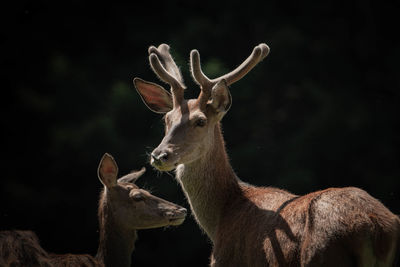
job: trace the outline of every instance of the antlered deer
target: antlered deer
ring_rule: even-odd
[[[182,207],[155,196],[144,190],[137,187],[134,183],[145,171],[145,169],[131,173],[117,179],[118,167],[112,156],[106,153],[101,160],[98,169],[98,176],[104,187],[100,198],[98,211],[100,234],[98,251],[96,256],[67,254],[62,255],[48,254],[41,248],[36,238],[31,238],[32,232],[28,231],[24,232],[18,231],[19,236],[11,238],[6,237],[0,245],[1,261],[5,261],[4,266],[23,266],[20,255],[24,255],[24,263],[29,263],[25,266],[71,266],[131,266],[131,256],[137,236],[137,230],[175,225],[179,225],[184,221],[186,214],[186,209]],[[32,253],[32,258],[39,258],[34,262],[30,262],[26,258],[26,252]],[[27,245],[34,248],[27,251]],[[16,231],[7,231],[12,233],[14,237]],[[45,263],[36,264],[40,260]]]
[[[176,178],[181,185],[198,223],[213,242],[211,266],[392,266],[399,248],[400,220],[380,202],[361,189],[352,187],[342,188],[331,188],[302,196],[298,196],[277,188],[253,186],[243,182],[236,176],[229,163],[221,130],[220,121],[231,106],[231,95],[227,87],[242,78],[258,63],[266,57],[269,52],[268,46],[264,44],[256,46],[249,57],[233,71],[216,79],[210,79],[202,72],[199,53],[195,50],[191,51],[190,57],[191,73],[196,83],[200,86],[201,91],[197,99],[184,99],[185,86],[180,72],[169,52],[169,46],[163,43],[158,48],[151,46],[148,52],[151,67],[160,79],[171,86],[171,94],[159,85],[135,78],[133,83],[148,108],[155,112],[165,114],[165,135],[158,147],[151,154],[151,164],[161,171],[170,171],[176,169]]]

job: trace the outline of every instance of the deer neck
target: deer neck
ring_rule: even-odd
[[[216,124],[214,131],[214,141],[205,155],[193,162],[186,164],[182,164],[178,166],[176,174],[177,179],[181,185],[197,221],[213,242],[219,220],[223,214],[223,210],[227,203],[238,194],[240,194],[240,189],[237,178],[230,164],[228,159],[222,134],[220,124]]]
[[[130,229],[126,229],[122,226],[116,223],[112,216],[112,212],[109,207],[103,207],[103,212],[99,212],[99,220],[100,230],[99,245],[96,257],[99,261],[103,262],[105,266],[131,266],[131,255],[134,249],[134,244],[137,238],[137,231]]]

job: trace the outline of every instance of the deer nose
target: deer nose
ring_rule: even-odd
[[[185,208],[181,207],[174,209],[170,209],[165,212],[165,215],[168,216],[178,218],[182,218],[186,217],[187,211]]]
[[[187,212],[187,209],[182,207],[180,208],[178,208],[178,212],[182,213],[181,214],[186,216]]]
[[[151,154],[152,162],[153,160],[156,164],[161,163],[167,160],[168,158],[168,153],[164,152],[154,152],[154,150]]]

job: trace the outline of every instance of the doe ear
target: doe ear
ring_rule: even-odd
[[[143,175],[145,173],[146,169],[147,168],[143,167],[138,171],[134,171],[122,177],[117,180],[118,182],[135,183],[137,179]]]
[[[108,188],[111,188],[117,185],[118,167],[114,159],[110,154],[106,153],[105,153],[101,159],[98,168],[98,177],[102,184]]]
[[[225,79],[222,79],[214,85],[211,91],[211,100],[209,101],[209,105],[211,105],[217,112],[218,113],[222,115],[221,118],[230,108],[232,104],[232,99],[227,83]]]
[[[172,109],[173,107],[172,95],[166,90],[161,86],[157,84],[145,81],[139,78],[134,78],[133,82],[137,91],[141,97],[143,101],[150,110],[157,113],[166,113]]]

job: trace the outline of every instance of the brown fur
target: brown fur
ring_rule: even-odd
[[[61,267],[71,267],[75,266],[86,267],[104,267],[104,264],[100,261],[99,261],[92,256],[87,254],[65,254],[59,255],[55,254],[51,254],[51,259],[54,266]]]
[[[211,266],[394,266],[395,254],[399,252],[400,240],[400,220],[380,202],[361,189],[352,187],[342,188],[331,188],[301,196],[294,195],[284,190],[267,187],[257,187],[242,182],[235,174],[229,162],[220,126],[220,121],[232,104],[228,86],[238,80],[267,55],[270,49],[264,44],[260,44],[253,51],[249,58],[233,71],[219,78],[210,79],[201,72],[199,54],[195,49],[191,53],[191,74],[202,90],[197,99],[183,99],[183,92],[179,94],[182,98],[177,100],[176,93],[172,97],[160,86],[137,79],[133,80],[137,90],[151,110],[165,114],[166,133],[160,144],[151,154],[151,164],[162,171],[176,170],[176,177],[183,189],[198,223],[214,243],[211,261]],[[151,53],[150,58],[154,62],[159,56],[164,68],[152,68],[159,77],[173,76],[180,71],[173,65],[162,59],[170,49],[161,44],[164,53]],[[170,83],[175,92],[181,89]]]
[[[48,267],[52,266],[48,253],[40,246],[39,241],[35,233],[31,231],[14,230],[10,231],[0,231],[0,266],[3,267],[10,266],[17,267],[21,266],[44,267]]]
[[[177,170],[177,177],[185,191],[199,224],[208,234],[214,245],[212,258],[214,266],[369,266],[392,266],[395,250],[399,245],[400,222],[397,216],[393,215],[384,205],[364,191],[358,188],[331,188],[301,196],[297,196],[283,190],[269,187],[256,187],[241,182],[234,174],[229,165],[223,144],[222,135],[218,135],[217,143],[211,147],[222,150],[210,152],[209,162],[200,163],[201,161],[180,165]],[[214,175],[227,172],[228,176]],[[211,164],[215,161],[220,164]],[[372,254],[368,257],[364,254]]]

